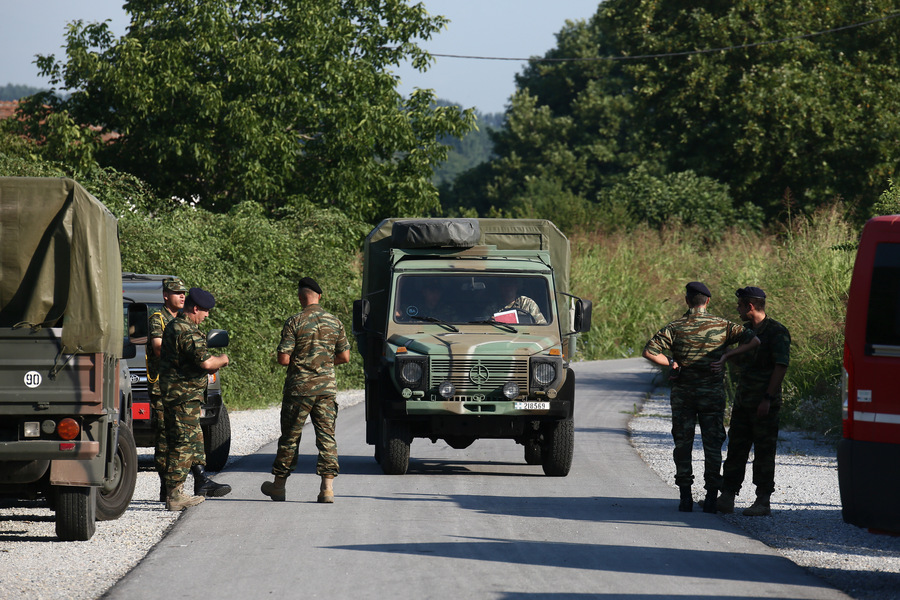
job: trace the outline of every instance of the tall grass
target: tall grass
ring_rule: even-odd
[[[839,427],[840,411],[839,388],[846,298],[855,252],[845,249],[855,243],[859,233],[844,217],[841,205],[825,207],[807,218],[798,219],[776,231],[762,233],[737,230],[726,231],[718,242],[707,242],[699,230],[681,227],[658,231],[645,229],[607,234],[577,234],[572,237],[574,292],[594,301],[593,329],[583,336],[581,350],[585,359],[621,358],[639,356],[645,343],[661,326],[685,312],[684,285],[690,281],[704,281],[713,293],[709,312],[737,321],[735,289],[754,284],[767,292],[767,314],[786,325],[792,334],[791,362],[784,387],[785,423],[829,434]]]

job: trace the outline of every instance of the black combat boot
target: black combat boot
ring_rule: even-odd
[[[691,486],[680,486],[680,502],[678,510],[682,512],[692,512],[693,506],[693,502],[691,490]]]
[[[714,489],[708,489],[703,505],[703,513],[717,513],[717,501],[718,491]]]
[[[191,467],[191,472],[194,478],[194,493],[196,496],[211,497],[219,497],[227,495],[233,490],[230,485],[217,483],[207,477],[205,473],[202,465],[195,465]]]

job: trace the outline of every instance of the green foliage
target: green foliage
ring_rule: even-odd
[[[276,364],[275,351],[284,320],[300,310],[296,285],[301,276],[313,276],[324,287],[323,307],[337,315],[345,325],[348,335],[353,300],[358,297],[361,283],[356,259],[360,241],[369,228],[333,210],[302,206],[285,211],[277,220],[267,217],[263,208],[255,203],[244,203],[233,208],[229,214],[219,214],[185,205],[151,218],[131,214],[119,221],[124,270],[133,272],[175,274],[183,278],[188,285],[201,287],[215,294],[217,304],[203,327],[228,329],[231,334],[231,344],[226,350],[232,362],[221,376],[228,403],[235,408],[260,407],[280,402],[285,369]],[[357,353],[353,352],[351,364],[337,369],[340,387],[362,387],[361,370]]]
[[[842,206],[832,205],[818,210],[813,215],[795,220],[792,229],[766,233],[731,229],[716,242],[705,243],[699,230],[682,225],[653,230],[645,226],[609,234],[579,234],[572,237],[573,261],[572,284],[574,293],[594,301],[592,330],[581,338],[584,359],[638,357],[645,343],[661,326],[685,312],[684,284],[693,280],[704,281],[712,291],[711,312],[735,321],[739,319],[733,290],[750,284],[764,288],[768,297],[767,313],[787,326],[792,334],[791,362],[784,388],[786,423],[833,432],[840,422],[839,382],[843,345],[843,328],[847,294],[855,253],[842,250],[840,246],[856,239],[859,232],[846,221]]]
[[[889,180],[889,188],[882,193],[873,208],[871,216],[889,215],[900,214],[900,189],[895,184],[893,180]]]
[[[506,127],[495,136],[495,159],[486,167],[466,175],[461,198],[448,198],[444,205],[476,206],[479,197],[501,210],[532,179],[556,179],[577,197],[602,201],[614,186],[629,185],[627,175],[640,166],[660,181],[686,172],[728,188],[734,207],[756,205],[771,223],[781,218],[786,190],[792,190],[795,211],[805,215],[837,198],[847,199],[867,214],[887,178],[898,176],[895,140],[900,138],[900,65],[895,58],[900,35],[895,4],[886,0],[861,3],[840,0],[825,7],[812,0],[774,4],[758,0],[739,3],[687,4],[670,0],[606,0],[591,20],[567,24],[557,35],[557,46],[546,53],[548,59],[576,57],[583,61],[533,63],[517,78],[518,88],[506,113]],[[807,37],[799,36],[872,20],[866,26]],[[628,211],[637,216],[645,208],[635,193]],[[684,55],[691,51],[717,48],[732,49]],[[601,57],[640,57],[627,60],[593,60]],[[757,219],[749,213],[738,218]]]
[[[443,17],[431,17],[420,3],[412,6],[401,0],[328,0],[299,4],[285,0],[132,0],[125,5],[131,20],[128,34],[116,40],[105,23],[71,23],[67,36],[65,62],[46,55],[37,59],[40,70],[54,85],[73,92],[67,99],[53,101],[50,108],[60,121],[49,123],[39,106],[32,106],[30,126],[36,130],[44,120],[42,143],[57,145],[51,157],[71,163],[73,150],[144,179],[162,196],[195,201],[208,209],[223,212],[246,201],[257,202],[270,211],[284,205],[308,202],[337,208],[373,222],[385,216],[422,214],[438,209],[437,191],[430,182],[433,166],[446,157],[447,148],[437,141],[441,136],[462,136],[471,126],[474,112],[433,105],[433,93],[420,90],[404,101],[396,90],[397,78],[391,70],[407,59],[424,71],[431,57],[414,43],[418,39],[427,40],[447,22]],[[113,145],[74,127],[88,124],[121,134]]]
[[[617,183],[601,194],[600,205],[609,208],[608,214],[630,214],[632,222],[645,223],[655,228],[677,222],[700,229],[707,238],[717,238],[730,226],[740,225],[758,229],[764,220],[762,210],[751,204],[743,205],[739,211],[735,209],[727,186],[711,178],[699,176],[693,172],[669,173],[662,177],[655,177],[641,166],[627,174],[623,183]]]
[[[483,114],[475,111],[475,127],[460,137],[447,136],[441,137],[440,142],[448,145],[449,151],[447,158],[435,167],[432,180],[439,190],[443,187],[448,186],[461,173],[489,160],[492,156],[492,142],[490,136],[490,130],[499,128],[502,124],[502,116],[498,114]],[[446,100],[438,100],[437,105],[442,106],[456,106]]]

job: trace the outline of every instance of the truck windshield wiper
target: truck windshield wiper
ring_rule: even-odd
[[[424,316],[414,315],[410,317],[415,320],[423,321],[427,322],[434,323],[444,326],[450,330],[454,332],[459,332],[459,329],[453,325],[447,322],[432,316]]]
[[[510,324],[501,322],[491,318],[491,319],[472,321],[468,322],[471,324],[487,324],[494,325],[501,328],[506,330],[512,333],[518,333],[518,330]]]

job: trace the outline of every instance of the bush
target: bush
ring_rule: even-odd
[[[203,327],[228,329],[231,334],[231,344],[226,350],[232,362],[223,374],[222,382],[227,401],[233,408],[257,408],[280,402],[285,372],[276,362],[276,348],[284,320],[301,310],[297,297],[297,282],[301,276],[313,276],[324,289],[322,306],[340,318],[352,343],[350,328],[352,301],[359,296],[360,280],[357,258],[359,243],[369,228],[335,211],[307,207],[286,212],[277,220],[266,217],[261,206],[251,203],[237,205],[229,214],[216,214],[186,205],[153,217],[131,214],[119,221],[124,270],[136,272],[179,275],[189,285],[210,290],[216,298],[216,305]],[[362,387],[361,365],[358,354],[353,351],[350,365],[336,369],[339,387]]]
[[[633,223],[644,223],[656,228],[679,223],[696,228],[707,238],[717,240],[727,228],[739,225],[757,229],[763,224],[763,212],[759,207],[747,205],[735,210],[727,185],[707,177],[698,176],[692,171],[667,174],[661,177],[654,176],[643,168],[637,168],[627,175],[625,182],[616,184],[600,195],[598,200],[605,213],[628,213]]]

